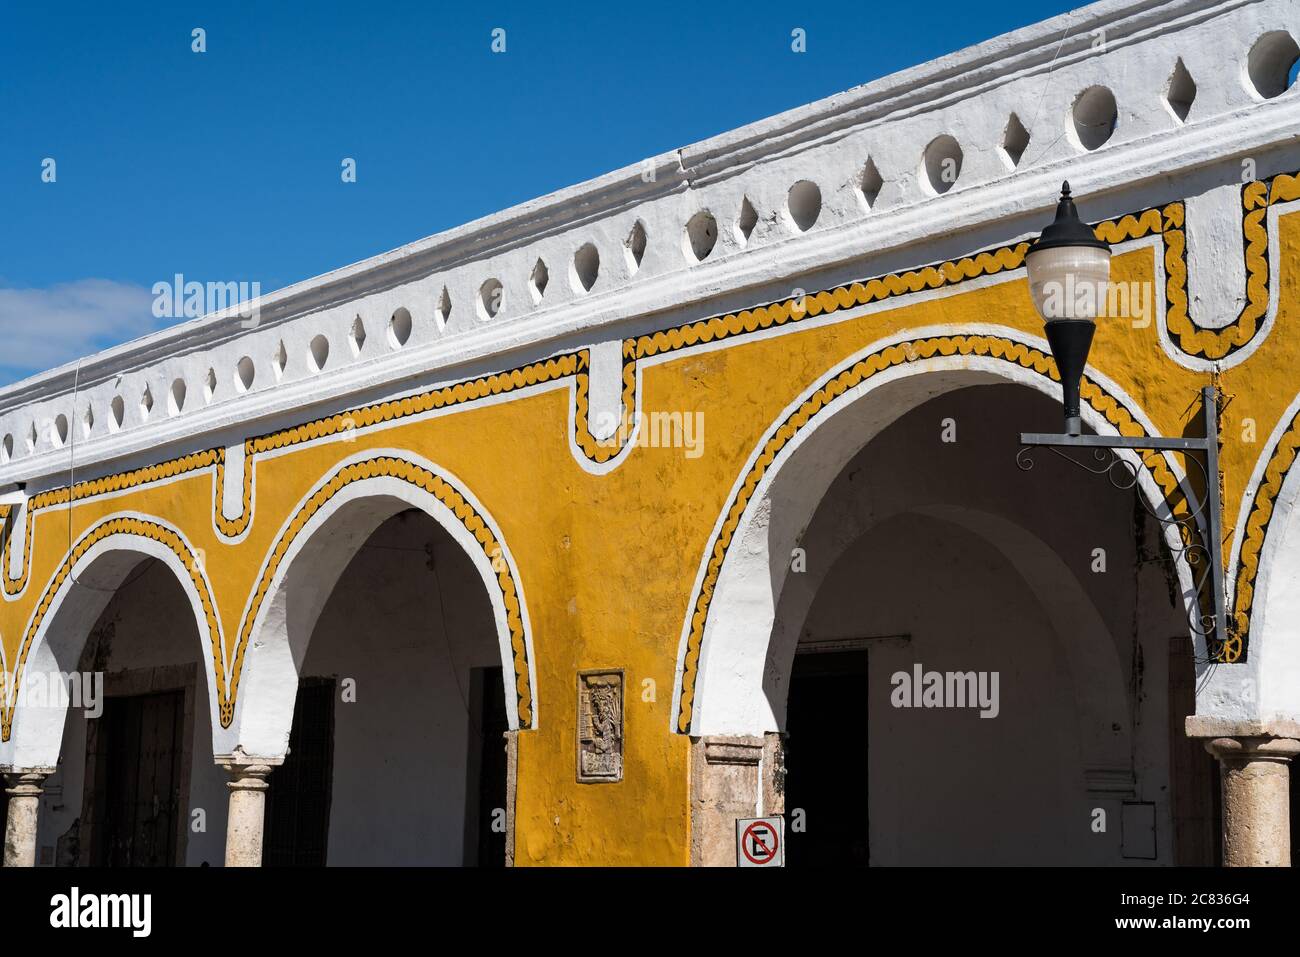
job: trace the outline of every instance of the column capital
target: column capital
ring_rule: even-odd
[[[37,824],[42,786],[46,778],[53,772],[53,768],[25,768],[9,766],[1,769],[9,786],[5,789],[9,799],[4,839],[3,862],[6,867],[34,867],[36,860]]]
[[[1226,764],[1235,763],[1270,761],[1284,764],[1292,760],[1300,751],[1300,739],[1256,735],[1244,735],[1242,736],[1225,736],[1204,739],[1206,750]]]
[[[53,768],[6,768],[1,771],[7,784],[6,793],[11,796],[41,796],[44,780],[55,772]]]
[[[1281,717],[1240,719],[1228,718],[1210,715],[1193,715],[1185,718],[1185,732],[1188,737],[1213,739],[1218,738],[1281,738],[1300,739],[1300,720],[1290,717]]]
[[[1192,716],[1185,721],[1188,737],[1200,738],[1209,752],[1218,760],[1221,771],[1224,863],[1229,866],[1290,866],[1289,764],[1300,751],[1300,725],[1291,720],[1232,720],[1209,716]]]
[[[279,756],[275,757],[250,755],[240,749],[231,753],[214,755],[214,764],[224,768],[258,767],[263,766],[273,768],[284,764],[285,756]]]
[[[1209,752],[1223,762],[1266,761],[1287,763],[1300,752],[1300,722],[1289,718],[1255,719],[1232,719],[1203,715],[1193,715],[1185,720],[1185,731],[1189,737],[1201,739]]]
[[[267,778],[276,767],[283,763],[283,758],[270,758],[254,757],[239,753],[240,754],[217,756],[214,762],[231,776],[231,780],[227,782],[227,787],[233,791],[244,790],[263,791],[268,788]]]

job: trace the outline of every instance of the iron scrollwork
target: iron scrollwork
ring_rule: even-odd
[[[1223,564],[1216,545],[1221,541],[1220,524],[1217,413],[1213,389],[1202,389],[1206,430],[1205,438],[1169,438],[1083,435],[1022,434],[1016,465],[1025,472],[1034,468],[1033,452],[1041,447],[1095,476],[1105,476],[1115,489],[1136,491],[1143,472],[1153,471],[1160,461],[1175,474],[1166,455],[1177,451],[1199,471],[1204,495],[1195,496],[1187,475],[1180,481],[1185,507],[1154,508],[1144,495],[1136,494],[1144,509],[1165,530],[1176,534],[1163,536],[1175,561],[1184,560],[1193,578],[1193,591],[1187,616],[1190,630],[1205,641],[1210,661],[1219,660],[1227,635]]]

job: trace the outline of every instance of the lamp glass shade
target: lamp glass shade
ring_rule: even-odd
[[[1054,246],[1032,251],[1025,257],[1031,295],[1035,308],[1045,321],[1074,320],[1093,321],[1106,310],[1111,252],[1105,248],[1086,246]]]

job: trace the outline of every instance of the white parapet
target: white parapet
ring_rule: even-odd
[[[870,276],[877,266],[915,265],[1021,237],[1050,210],[1063,177],[1101,214],[1182,197],[1170,188],[1216,166],[1267,163],[1271,152],[1295,147],[1300,97],[1284,88],[1300,24],[1296,0],[1106,0],[834,96],[591,180],[265,296],[251,319],[230,310],[187,322],[0,390],[0,487],[67,474],[73,445],[78,471],[129,457],[153,458],[164,448],[220,444],[303,407],[453,378],[463,369],[498,364],[508,357],[617,341],[625,327],[731,308],[747,294],[799,288],[804,277],[839,269]],[[1190,279],[1213,313],[1229,313],[1243,280],[1238,275]],[[1193,265],[1233,254],[1206,234],[1221,217],[1208,215],[1191,229]],[[1211,197],[1193,211],[1218,209]]]

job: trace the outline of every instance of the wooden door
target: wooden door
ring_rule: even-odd
[[[93,809],[90,822],[91,837],[90,862],[93,866],[169,866],[177,864],[178,815],[185,813],[180,804],[184,691],[166,692],[106,699],[102,716],[91,723],[87,747],[92,751],[95,780]]]

